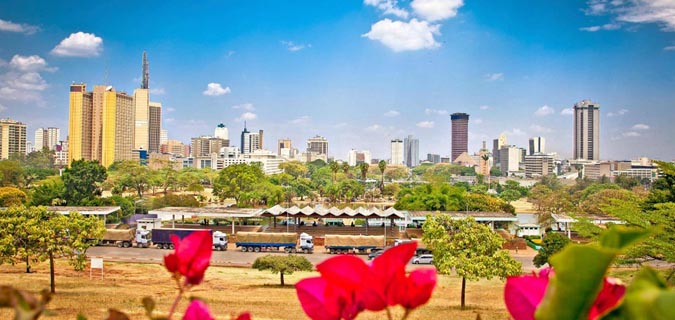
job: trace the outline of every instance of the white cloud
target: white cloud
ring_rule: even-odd
[[[237,52],[233,50],[230,50],[226,52],[225,56],[228,58],[232,56]]]
[[[541,107],[535,112],[535,115],[540,117],[550,115],[555,113],[555,110],[547,105],[545,105]]]
[[[487,110],[491,108],[487,105],[483,105],[479,107],[481,111],[482,110]]]
[[[433,121],[421,121],[416,124],[417,127],[424,128],[434,128],[434,124],[435,125]]]
[[[245,104],[236,105],[231,108],[235,109],[239,109],[244,110],[251,111],[255,110],[255,108],[253,104],[249,103],[243,103]]]
[[[483,119],[481,118],[476,118],[472,119],[472,122],[475,124],[481,124],[483,123]]]
[[[492,82],[492,81],[503,80],[504,78],[504,74],[502,73],[494,73],[490,74],[487,74],[486,76],[486,80]]]
[[[622,136],[627,137],[638,137],[642,135],[638,132],[630,131],[628,132],[624,132],[622,135]]]
[[[649,130],[650,128],[650,126],[645,124],[640,123],[632,126],[632,129],[635,130]]]
[[[381,125],[377,124],[373,124],[373,125],[366,127],[365,130],[369,132],[374,132],[382,130],[384,128]]]
[[[289,122],[292,124],[297,124],[295,125],[305,124],[310,123],[308,122],[312,119],[308,116],[306,115],[298,118],[294,119]]]
[[[417,15],[428,21],[437,21],[455,17],[459,8],[463,6],[463,0],[413,0],[411,6]]]
[[[102,38],[98,37],[94,34],[90,33],[79,32],[73,33],[68,37],[61,41],[51,52],[53,54],[57,56],[76,57],[92,57],[97,56],[101,53],[103,42]]]
[[[240,122],[242,121],[249,120],[253,120],[257,118],[257,115],[254,113],[250,112],[246,112],[242,114],[241,113],[240,117],[236,118],[236,121]]]
[[[425,108],[425,114],[430,115],[434,114],[440,116],[446,116],[450,113],[446,110],[431,109],[427,108],[426,110]]]
[[[385,118],[386,117],[396,117],[400,115],[400,112],[395,110],[390,110],[384,113]]]
[[[664,49],[662,50],[667,51],[675,51],[675,45],[670,46],[664,47]]]
[[[291,41],[283,41],[282,39],[281,44],[284,45],[287,49],[289,51],[294,52],[302,50],[306,48],[311,48],[311,44],[297,44]]]
[[[587,2],[588,8],[584,11],[589,15],[609,15],[617,21],[640,24],[647,24],[652,23],[660,25],[664,31],[675,31],[675,1],[669,0],[633,0],[629,1],[617,0],[591,0]],[[586,30],[589,31],[598,31],[596,30]],[[608,25],[616,24],[615,22]]]
[[[364,0],[364,4],[367,5],[373,6],[379,9],[384,14],[390,14],[400,18],[407,19],[409,15],[408,11],[399,7],[398,6],[398,0]]]
[[[609,117],[622,116],[630,111],[626,109],[621,109],[616,112],[610,112],[606,115]]]
[[[553,131],[551,128],[544,127],[540,125],[534,124],[529,127],[531,131],[538,133],[549,133]]]
[[[18,55],[14,55],[9,63],[9,67],[22,72],[26,72],[47,71],[52,72],[58,69],[54,67],[49,67],[46,61],[42,58],[37,55],[25,56]]]
[[[166,93],[164,88],[152,88],[148,91],[152,94],[157,95],[164,95]]]
[[[219,96],[231,93],[231,89],[228,87],[223,88],[221,84],[219,83],[209,83],[207,86],[207,90],[203,91],[203,95],[210,96]]]
[[[0,31],[14,32],[28,34],[28,35],[33,34],[40,30],[39,27],[26,24],[20,24],[5,20],[0,19]]]
[[[7,80],[6,82],[11,88],[23,90],[34,91],[41,91],[45,90],[48,86],[45,80],[41,77],[39,73],[33,72],[25,73],[13,79]]]
[[[383,19],[372,25],[370,31],[362,36],[371,40],[375,40],[380,42],[391,49],[396,52],[438,48],[441,45],[434,39],[434,35],[440,35],[439,29],[440,25],[435,25],[425,21],[420,21],[413,19],[408,22],[397,21],[393,21],[389,19]]]
[[[517,136],[524,136],[526,133],[522,130],[518,128],[513,128],[513,129],[509,131],[505,131],[505,133],[508,137],[508,135]]]
[[[566,116],[575,114],[574,113],[574,112],[573,108],[565,108],[561,110],[560,114]]]
[[[621,28],[621,25],[616,23],[607,23],[607,24],[580,28],[579,30],[584,31],[591,32],[595,32],[603,30],[616,30]]]

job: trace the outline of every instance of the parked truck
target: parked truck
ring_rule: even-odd
[[[374,236],[352,235],[325,235],[325,248],[330,254],[351,253],[359,253],[364,254],[376,249],[384,247],[384,236]]]
[[[213,242],[213,249],[223,251],[227,250],[228,237],[225,233],[218,231],[213,232],[211,229],[188,229],[166,228],[153,228],[151,240],[154,245],[155,244],[158,249],[174,249],[174,245],[171,239],[171,235],[177,235],[181,240],[192,233],[198,231],[207,231],[212,234]]]
[[[119,247],[128,248],[133,246],[134,241],[138,247],[147,247],[148,243],[148,239],[149,231],[142,229],[137,229],[133,228],[131,229],[106,229],[106,232],[103,237],[99,244],[104,245],[116,245]]]
[[[236,240],[235,244],[237,248],[241,247],[242,252],[278,251],[283,248],[284,252],[291,253],[301,252],[304,253],[313,253],[314,246],[313,243],[313,237],[306,233],[301,233],[298,237],[298,233],[278,233],[256,232],[238,232],[236,235]]]

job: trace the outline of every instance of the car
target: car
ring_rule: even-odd
[[[413,264],[432,264],[433,262],[433,255],[429,254],[424,254],[414,258],[412,261]]]
[[[381,255],[384,251],[385,250],[379,249],[373,249],[368,255],[368,259],[371,260]]]

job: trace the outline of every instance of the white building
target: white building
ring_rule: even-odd
[[[168,140],[168,130],[166,129],[160,129],[160,145],[166,144]]]
[[[404,163],[404,144],[403,140],[399,139],[393,139],[395,140],[391,140],[391,155],[390,164],[395,165],[403,165]]]
[[[216,128],[214,131],[214,137],[226,140],[230,141],[229,140],[229,132],[227,127],[222,123],[220,123]]]
[[[541,137],[534,137],[529,139],[529,151],[528,155],[541,154],[545,153],[545,138]]]
[[[554,157],[550,155],[538,153],[538,154],[529,155],[525,156],[525,173],[526,177],[538,177],[550,175],[554,173]]]
[[[351,149],[348,154],[348,162],[349,166],[355,166],[360,163],[366,163],[370,164],[372,158],[369,150],[358,151],[354,149]]]
[[[500,164],[500,169],[503,175],[509,175],[519,171],[519,161],[522,154],[521,149],[515,146],[511,145],[507,145],[502,147],[499,152]]]
[[[50,128],[38,128],[35,132],[35,143],[33,146],[36,151],[41,151],[45,146],[50,150],[55,150],[56,146],[59,142],[60,138],[60,128],[48,127]]]

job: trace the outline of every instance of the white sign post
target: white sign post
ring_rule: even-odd
[[[101,276],[102,280],[104,276],[103,265],[103,259],[101,258],[91,258],[90,275],[90,280],[92,277],[92,273],[93,269],[100,269],[101,271]]]

